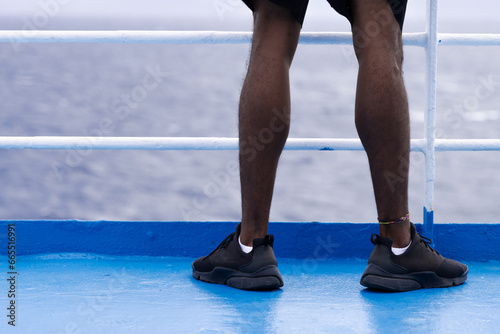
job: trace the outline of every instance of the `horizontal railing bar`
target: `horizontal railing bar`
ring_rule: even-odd
[[[440,46],[500,46],[500,34],[469,34],[447,33],[438,33],[438,41]]]
[[[500,151],[500,139],[435,139],[435,150],[438,151]]]
[[[35,137],[0,137],[0,148],[5,149],[70,149],[83,150],[94,149],[147,150],[238,150],[238,138],[214,137],[77,137],[55,136],[37,136]],[[359,139],[290,138],[287,142],[286,149],[291,150],[364,150]]]
[[[115,149],[148,150],[238,150],[238,138],[212,137],[77,137],[55,136],[37,136],[35,137],[0,137],[0,148],[5,149]],[[291,150],[364,150],[359,139],[315,138],[289,138],[284,149]]]
[[[133,30],[101,31],[73,31],[65,30],[49,31],[4,30],[0,32],[0,42],[27,43],[133,43],[149,43],[194,44],[234,44],[247,43],[251,42],[252,32],[238,32],[234,31],[230,32],[216,31],[155,31]]]
[[[126,31],[56,31],[0,30],[0,42],[23,43],[155,43],[178,44],[239,44],[250,43],[252,38],[252,32],[222,31]],[[352,34],[348,32],[305,32],[301,34],[300,43],[307,44],[352,44]],[[425,33],[404,33],[403,38],[406,45],[424,46],[426,42],[426,37]]]
[[[252,32],[216,31],[129,31],[125,30],[117,31],[62,31],[41,30],[37,31],[25,30],[0,30],[0,42],[7,43],[155,43],[178,44],[238,44],[251,43]],[[458,34],[440,33],[438,37],[440,45],[475,45],[479,46],[500,45],[500,34]],[[348,32],[302,32],[299,43],[306,44],[352,44],[352,34]],[[425,47],[427,42],[427,33],[403,33],[403,41],[405,45]]]
[[[240,44],[251,43],[253,33],[244,31],[159,31],[137,30],[96,31],[78,30],[0,30],[0,42],[5,43],[156,43],[179,44]],[[439,33],[438,37],[440,45],[474,45],[479,46],[500,45],[500,34],[453,34]],[[300,38],[300,43],[307,44],[352,44],[352,34],[348,32],[302,32]],[[425,47],[427,42],[427,33],[403,33],[403,41],[405,45]]]
[[[0,149],[48,149],[103,150],[107,149],[114,150],[238,150],[238,138],[214,137],[87,137],[65,136],[50,136],[12,137],[2,136],[0,140]],[[364,149],[359,139],[333,138],[289,138],[285,146],[285,150],[340,150],[344,151]],[[436,139],[436,151],[500,151],[500,139]],[[411,139],[411,150],[425,152],[425,139]]]
[[[92,149],[151,150],[234,150],[238,148],[238,138],[209,137],[95,137],[89,136],[85,137],[73,136],[35,136],[33,137],[0,137],[0,148],[9,149],[75,149],[79,150]]]

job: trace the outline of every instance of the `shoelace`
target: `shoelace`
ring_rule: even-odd
[[[236,233],[234,232],[233,232],[224,239],[212,252],[203,259],[204,260],[209,257],[218,250],[222,248],[225,248],[233,238],[234,237]]]
[[[425,244],[425,246],[429,248],[432,251],[438,254],[439,255],[440,255],[439,252],[432,248],[430,245],[432,242],[432,240],[426,237],[420,236],[421,240],[421,242]]]

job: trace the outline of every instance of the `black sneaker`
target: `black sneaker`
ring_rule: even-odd
[[[451,259],[445,258],[436,251],[430,247],[431,240],[420,236],[416,231],[414,224],[411,223],[411,243],[409,248],[401,255],[394,255],[391,249],[392,240],[372,233],[371,240],[375,247],[368,261],[368,265],[361,277],[360,284],[366,287],[398,292],[415,290],[422,288],[429,288],[448,287],[460,285],[466,281],[468,272],[468,267],[464,264]]]
[[[241,228],[239,223],[235,232],[226,237],[218,247],[207,256],[199,258],[193,262],[192,266],[194,278],[205,282],[223,284],[239,289],[248,290],[267,290],[276,289],[283,286],[283,280],[277,266],[277,261],[274,254],[273,247],[274,238],[273,235],[267,235],[263,238],[253,239],[253,250],[248,254],[242,251],[238,240]]]

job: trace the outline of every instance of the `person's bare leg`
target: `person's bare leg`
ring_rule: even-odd
[[[241,242],[251,247],[253,238],[260,238],[267,235],[269,215],[278,161],[288,135],[290,119],[290,103],[289,70],[297,45],[301,27],[298,22],[289,11],[266,0],[256,0],[254,11],[254,30],[250,57],[247,75],[242,88],[239,109],[240,180],[241,184],[242,202]]]
[[[402,73],[403,56],[401,30],[391,11],[388,0],[352,0],[353,19],[353,42],[359,65],[355,113],[357,131],[368,156],[379,221],[393,221],[408,214],[408,179],[410,135],[408,104]],[[406,247],[410,241],[410,222],[387,225],[380,225],[380,235],[392,239],[394,247]]]

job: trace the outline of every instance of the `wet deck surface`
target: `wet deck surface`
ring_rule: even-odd
[[[441,289],[420,290],[404,293],[384,293],[367,290],[358,283],[367,260],[330,260],[322,262],[311,260],[279,259],[279,265],[286,284],[281,290],[267,292],[251,292],[236,290],[226,286],[203,283],[192,279],[190,265],[193,258],[104,256],[80,254],[58,254],[41,256],[22,256],[17,258],[16,295],[16,327],[7,325],[8,283],[3,279],[1,298],[2,320],[0,332],[5,333],[260,333],[458,333],[496,333],[500,327],[500,262],[469,262],[470,271],[468,283],[458,287]],[[6,263],[6,258],[2,257],[2,263]]]

